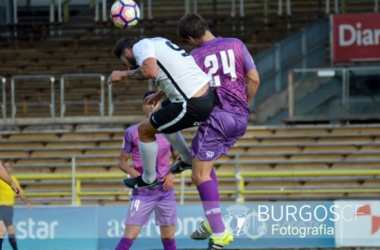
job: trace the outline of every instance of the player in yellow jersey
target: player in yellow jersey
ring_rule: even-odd
[[[20,189],[18,185],[17,186],[13,180],[12,180],[7,171],[2,164],[0,160],[0,180],[3,184],[4,182],[10,186],[12,190],[17,194],[15,195],[19,195],[20,191]],[[6,233],[6,228],[0,213],[0,250],[2,249],[2,245],[3,239]]]
[[[8,184],[10,183],[0,180],[0,217],[5,229],[0,236],[3,239],[7,230],[9,242],[13,250],[17,250],[17,245],[15,235],[15,228],[13,224],[13,208],[15,201],[16,196],[13,191],[14,191],[13,187]],[[18,193],[19,197],[27,204],[29,210],[33,209],[31,205],[28,201],[26,197],[23,193],[21,188],[19,188]],[[3,165],[9,176],[13,169],[12,163],[8,161],[4,161]],[[16,186],[20,187],[18,180],[14,176],[10,176],[11,180]]]

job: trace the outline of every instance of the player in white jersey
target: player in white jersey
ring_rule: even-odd
[[[183,129],[199,125],[205,121],[209,116],[215,104],[215,98],[214,93],[209,87],[210,77],[200,69],[194,60],[193,57],[167,39],[159,37],[155,38],[138,40],[138,38],[130,37],[117,42],[113,52],[129,70],[125,71],[113,71],[109,78],[108,83],[114,83],[124,79],[134,79],[138,80],[153,79],[160,90],[154,94],[147,97],[144,101],[148,104],[152,103],[154,104],[166,96],[167,100],[163,101],[160,108],[149,117],[139,124],[138,130],[139,134],[139,147],[144,169],[144,175],[124,180],[124,184],[132,188],[153,187],[158,185],[155,166],[158,149],[155,134],[162,133],[181,155],[181,160],[179,164],[188,165],[191,161],[190,151],[184,139],[179,131]]]

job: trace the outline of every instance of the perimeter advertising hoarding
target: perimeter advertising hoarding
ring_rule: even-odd
[[[228,248],[241,249],[264,248],[272,249],[277,248],[292,248],[311,247],[326,248],[335,246],[335,231],[332,210],[333,202],[281,202],[275,203],[225,204],[221,207],[226,227],[235,235],[235,239]],[[16,235],[20,249],[29,250],[53,250],[69,249],[94,250],[114,250],[124,231],[124,220],[127,210],[127,206],[87,207],[35,207],[31,213],[24,207],[17,207],[15,211]],[[205,249],[208,241],[194,241],[188,238],[204,218],[201,204],[178,206],[178,221],[176,229],[176,242],[179,249]],[[134,244],[133,249],[163,249],[159,234],[159,229],[155,226],[153,214],[148,225],[142,229],[139,237]],[[8,242],[4,240],[3,249],[11,249]]]
[[[236,249],[266,248],[301,247],[332,247],[335,245],[334,240],[334,225],[333,221],[329,220],[332,216],[329,209],[333,204],[332,202],[296,202],[292,203],[250,203],[242,205],[234,204],[226,205],[222,205],[222,211],[224,218],[225,224],[234,235],[235,239],[229,246]],[[126,208],[115,207],[111,213],[108,207],[100,207],[98,211],[98,220],[99,250],[113,250],[122,235],[124,228],[124,220],[126,212]],[[204,219],[202,207],[199,205],[191,205],[187,206],[178,206],[178,216],[176,232],[176,242],[179,249],[198,249],[203,249],[207,248],[207,241],[194,241],[189,238],[190,234],[197,228],[200,222]],[[141,233],[141,237],[137,239],[134,245],[135,249],[162,249],[162,245],[159,234],[159,230],[154,223],[154,217],[151,217],[149,224],[145,227]]]
[[[380,13],[364,13],[362,14],[339,14],[331,15],[330,21],[331,29],[331,57],[333,62],[339,62],[372,61],[380,61]]]
[[[96,230],[96,207],[52,207],[34,207],[32,211],[28,211],[27,207],[15,207],[14,212],[14,220],[18,249],[29,250],[95,250],[97,245]],[[8,240],[4,240],[2,249],[11,250]]]
[[[335,222],[336,236],[336,246],[339,247],[380,247],[380,201],[336,201],[337,212],[343,215],[341,220]]]

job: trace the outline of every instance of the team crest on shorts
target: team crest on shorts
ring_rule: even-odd
[[[214,152],[212,151],[207,151],[206,154],[207,158],[212,158],[214,156]]]
[[[230,232],[236,236],[242,235],[246,233],[249,229],[250,225],[250,220],[248,219],[249,215],[247,215],[249,208],[243,205],[237,204],[236,205],[232,205],[227,208],[226,209],[229,215],[225,215],[225,223],[227,228]]]

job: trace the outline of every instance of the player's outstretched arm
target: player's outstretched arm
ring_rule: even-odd
[[[247,85],[247,94],[248,106],[249,106],[253,99],[256,93],[260,83],[259,75],[256,69],[252,69],[252,70],[247,73],[246,72],[245,81]]]
[[[27,206],[29,211],[31,211],[33,209],[31,204],[29,202],[27,198],[23,192],[24,191],[20,190],[21,191],[19,196],[24,202]]]
[[[108,80],[108,84],[111,84],[119,81],[123,79],[145,80],[149,79],[156,78],[158,74],[158,68],[157,61],[155,58],[151,57],[144,60],[141,66],[137,68],[132,70],[122,71],[113,71],[109,77]]]
[[[130,79],[141,80],[145,80],[149,79],[156,78],[158,74],[158,67],[156,58],[151,57],[144,60],[141,66],[133,70],[131,70],[125,71],[125,74],[124,78]]]

